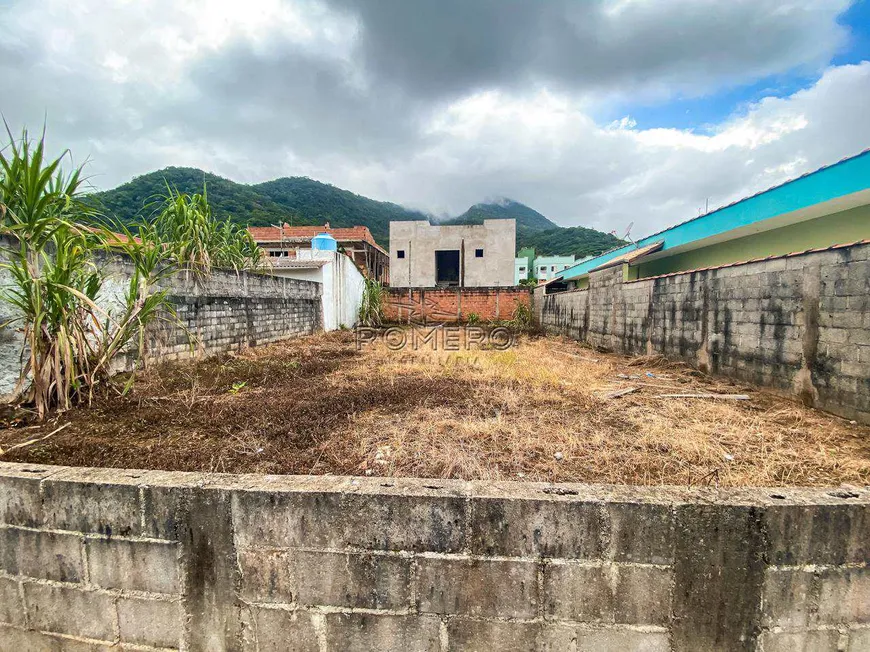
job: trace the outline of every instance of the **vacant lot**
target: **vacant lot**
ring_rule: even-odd
[[[73,410],[39,427],[16,421],[0,432],[1,459],[59,464],[203,471],[439,477],[620,483],[742,486],[867,484],[870,480],[870,430],[753,389],[709,378],[678,364],[595,353],[572,342],[548,338],[523,338],[510,351],[478,350],[451,353],[429,349],[395,352],[380,343],[357,351],[352,333],[338,333],[299,339],[230,356],[159,367],[141,374],[129,396],[98,399],[92,407]],[[676,393],[749,394],[750,400],[660,397]],[[10,446],[52,434],[43,440],[9,452]],[[632,387],[635,392],[610,398],[616,389]]]

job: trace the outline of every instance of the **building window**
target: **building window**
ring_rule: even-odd
[[[484,250],[482,249],[475,249],[475,257],[478,258],[482,258],[484,254]]]
[[[406,258],[405,257],[405,251],[403,250],[397,250],[397,258],[402,259]]]
[[[555,272],[556,270],[556,266],[551,266],[551,272]]]

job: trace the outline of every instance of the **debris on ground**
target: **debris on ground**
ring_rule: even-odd
[[[64,430],[55,432],[59,423],[33,424],[12,410],[0,431],[3,460],[31,463],[216,472],[287,474],[323,474],[656,485],[781,486],[870,485],[870,428],[814,410],[766,391],[697,372],[683,364],[654,357],[639,359],[596,351],[594,361],[564,355],[580,349],[576,342],[553,337],[520,337],[516,346],[506,351],[392,351],[380,344],[357,351],[352,332],[310,336],[204,360],[161,365],[141,372],[128,395],[96,396],[91,408],[80,406],[63,413]],[[751,395],[751,400],[658,398],[661,394]],[[604,396],[626,388],[639,388],[612,401]],[[737,459],[722,460],[726,451]]]
[[[726,394],[704,393],[686,393],[682,394],[661,394],[656,396],[656,398],[705,398],[714,399],[737,400],[748,400],[751,398],[746,394]]]
[[[608,393],[603,396],[604,399],[611,399],[616,398],[638,391],[639,387],[629,387],[627,388],[619,389]]]

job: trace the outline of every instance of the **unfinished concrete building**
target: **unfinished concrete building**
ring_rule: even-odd
[[[433,225],[426,221],[402,221],[390,223],[390,252],[391,286],[396,287],[493,287],[514,285],[514,262],[516,242],[516,221],[511,219],[485,220],[481,225]]]

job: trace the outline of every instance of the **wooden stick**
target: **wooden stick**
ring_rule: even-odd
[[[634,392],[638,390],[638,387],[631,387],[627,388],[616,390],[604,395],[603,398],[607,399],[611,399],[620,397]]]
[[[643,386],[648,387],[652,387],[666,389],[680,389],[682,388],[678,385],[658,384],[633,381],[621,379],[619,380],[610,380],[605,382],[612,383],[626,383],[630,382],[635,385]]]
[[[749,400],[749,396],[745,394],[724,394],[702,393],[696,394],[671,394],[657,395],[656,398],[707,398],[718,399],[741,400]]]
[[[42,437],[25,442],[14,445],[7,449],[0,449],[0,455],[3,455],[13,450],[25,447],[46,439],[56,434],[72,424],[73,423],[69,422]]]

